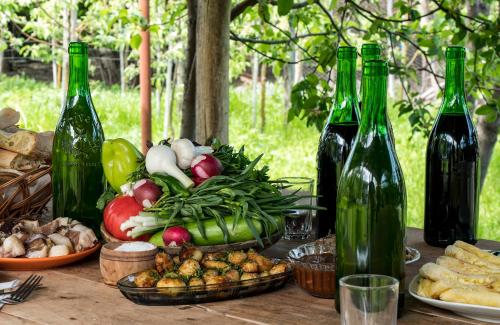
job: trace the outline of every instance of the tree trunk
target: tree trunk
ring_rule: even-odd
[[[395,94],[394,89],[394,76],[391,74],[389,74],[388,79],[388,93],[391,98],[394,98]],[[387,16],[390,17],[393,15],[393,0],[387,0],[386,7]]]
[[[196,55],[196,140],[201,143],[210,143],[215,137],[223,143],[228,143],[229,95],[229,29],[231,0],[205,0],[198,3]]]
[[[491,122],[487,121],[485,116],[478,116],[478,121],[476,126],[478,138],[480,162],[480,189],[482,190],[486,176],[487,176],[488,169],[498,137],[498,133],[500,126],[500,117],[498,114],[495,120]],[[469,1],[465,1],[468,8],[468,14],[474,17],[480,14],[488,15],[489,7],[478,5],[478,1],[471,7]],[[500,91],[495,91],[492,98],[498,98],[500,95]],[[474,43],[470,42],[469,48],[475,49]]]
[[[169,117],[168,126],[171,138],[175,138],[175,133],[173,123],[173,119],[174,103],[177,103],[176,98],[176,92],[178,80],[179,64],[177,64],[174,60],[173,65],[172,87],[171,98],[169,108]]]
[[[167,65],[167,69],[165,87],[165,108],[164,112],[163,135],[163,139],[169,139],[169,127],[171,123],[171,119],[172,97],[172,80],[173,68],[173,64],[172,60],[168,60]],[[170,137],[174,137],[171,134]]]
[[[4,51],[0,51],[0,74],[2,74],[3,67],[3,63]]]
[[[52,73],[53,83],[53,87],[56,88],[58,87],[58,73],[57,69],[58,67],[56,59],[55,49],[56,45],[55,40],[52,36],[51,43],[51,53],[53,58],[52,61]]]
[[[477,129],[480,155],[481,169],[480,187],[482,190],[487,173],[488,169],[495,146],[497,141],[498,133],[500,125],[500,115],[497,115],[496,121],[492,122],[487,122],[485,116],[479,116],[478,120]]]
[[[195,133],[196,129],[196,54],[196,36],[197,14],[197,0],[187,0],[188,18],[188,38],[187,42],[185,66],[184,77],[184,91],[182,108],[181,127],[181,137],[194,140],[196,135]]]
[[[159,118],[160,118],[161,114],[161,91],[162,93],[161,86],[162,88],[161,82],[158,82],[157,86],[155,81],[155,87],[154,85],[155,91],[155,99],[156,113],[156,117]]]
[[[121,94],[123,95],[125,92],[125,86],[126,88],[125,81],[125,77],[124,72],[126,63],[125,65],[125,61],[126,59],[125,56],[125,47],[126,46],[122,45],[119,50],[119,66],[120,72],[120,86]]]
[[[71,0],[70,5],[70,28],[69,33],[70,41],[78,41],[76,32],[77,24],[77,0],[75,4],[75,0]]]
[[[267,66],[264,62],[261,66],[261,74],[260,78],[261,88],[261,93],[260,112],[261,122],[260,133],[264,133],[266,121],[265,109],[266,103],[266,82]]]
[[[68,8],[68,3],[64,2],[63,15],[63,53],[62,66],[61,89],[61,106],[64,105],[68,87],[69,71],[69,60],[68,51],[70,36],[70,8]]]
[[[150,34],[149,30],[143,30],[141,33],[142,41],[139,50],[139,71],[140,93],[141,126],[141,144],[142,151],[145,155],[148,149],[147,143],[152,140],[151,123],[151,80],[150,57]],[[149,0],[139,0],[139,7],[142,15],[149,24]]]
[[[252,72],[252,124],[253,128],[256,128],[257,122],[257,110],[258,88],[259,67],[259,63],[258,54],[254,53],[253,57]]]
[[[288,112],[291,106],[291,97],[292,83],[294,79],[294,74],[293,76],[294,69],[294,65],[285,64],[283,71],[283,80],[284,94],[283,117],[283,122],[285,127],[288,125],[287,120]]]

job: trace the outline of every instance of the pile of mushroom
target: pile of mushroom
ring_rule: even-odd
[[[77,252],[83,251],[96,245],[98,241],[93,231],[89,228],[74,220],[67,218],[58,218],[44,225],[40,225],[38,221],[26,220],[22,220],[12,228],[9,234],[4,233],[0,233],[0,256],[5,258],[14,257],[37,258],[60,256],[68,255]]]

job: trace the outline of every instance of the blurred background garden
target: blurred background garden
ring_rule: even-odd
[[[366,42],[378,42],[384,49],[384,55],[390,61],[392,77],[389,82],[389,116],[394,129],[397,154],[403,168],[408,196],[407,226],[423,227],[426,139],[439,107],[444,79],[444,50],[447,45],[461,45],[467,47],[466,88],[468,104],[479,132],[485,132],[491,144],[484,149],[491,157],[480,196],[479,237],[500,240],[500,150],[495,144],[498,140],[499,69],[498,64],[498,3],[494,1],[390,1],[242,1],[231,2],[229,65],[229,143],[237,147],[244,145],[251,157],[264,153],[263,163],[270,165],[271,177],[296,176],[316,177],[316,154],[320,131],[328,112],[335,87],[335,55],[337,45],[348,43],[359,48]],[[90,45],[91,92],[106,138],[126,137],[139,147],[141,142],[138,78],[138,50],[142,41],[141,31],[148,30],[151,36],[152,106],[152,142],[187,134],[182,122],[186,104],[185,85],[190,72],[187,58],[191,1],[150,1],[150,22],[145,21],[139,12],[136,1],[125,0],[67,1],[1,0],[0,8],[0,108],[11,107],[21,112],[21,127],[38,131],[54,130],[64,101],[67,60],[64,50],[70,40],[84,40]]]

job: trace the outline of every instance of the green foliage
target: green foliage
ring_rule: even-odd
[[[277,1],[278,9],[278,13],[280,16],[287,15],[290,11],[292,8],[294,1],[292,0],[279,0]]]
[[[498,19],[499,9],[492,0],[474,1],[469,6],[478,12],[468,12],[462,1],[427,1],[426,7],[421,4],[425,1],[410,1],[402,0],[394,2],[393,16],[387,17],[384,1],[361,1],[348,0],[344,2],[332,1],[328,7],[325,1],[310,1],[305,7],[293,8],[293,1],[278,1],[276,6],[262,0],[255,9],[248,11],[242,21],[249,22],[248,16],[261,18],[251,29],[235,26],[241,36],[248,39],[269,41],[264,43],[243,41],[247,46],[260,52],[270,60],[281,64],[290,60],[289,53],[295,49],[313,70],[301,81],[294,86],[289,120],[296,118],[304,120],[308,126],[322,127],[326,110],[330,107],[333,88],[330,78],[335,65],[335,48],[342,43],[359,47],[366,42],[376,42],[386,47],[385,56],[390,65],[390,72],[402,87],[402,92],[397,105],[401,115],[407,118],[414,132],[428,133],[432,125],[431,117],[439,104],[440,88],[444,83],[444,51],[447,45],[460,45],[468,48],[465,80],[470,108],[481,106],[475,113],[487,116],[488,120],[494,120],[499,113],[500,99],[498,95],[499,74],[498,41],[500,23]],[[433,80],[427,86],[437,88],[433,93],[421,88],[421,74],[424,70],[431,74]],[[327,82],[311,82],[310,76],[315,76]],[[271,40],[286,40],[270,45]]]

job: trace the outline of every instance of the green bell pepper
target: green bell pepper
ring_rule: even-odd
[[[113,139],[104,141],[102,148],[102,153],[101,160],[106,178],[109,183],[117,193],[122,193],[120,187],[128,182],[129,174],[136,170],[140,163],[140,161],[144,159],[144,157],[134,145],[128,141],[122,138]]]

